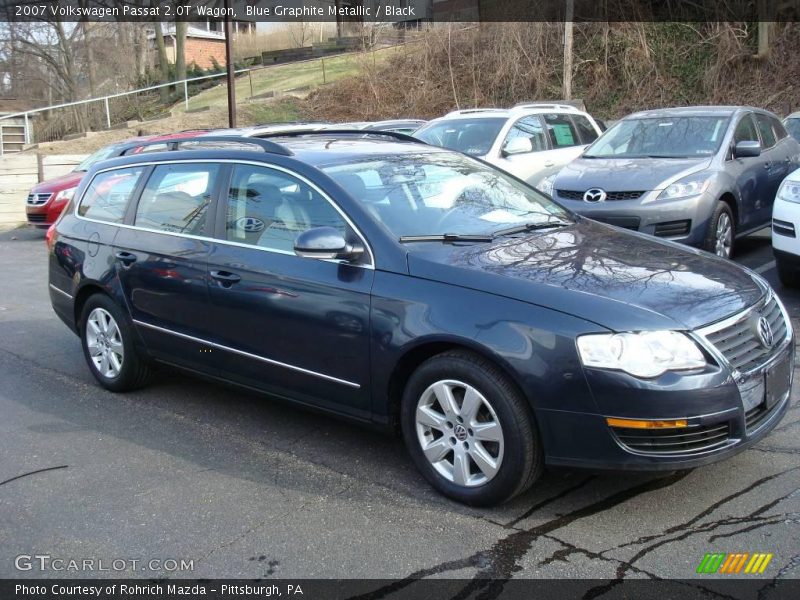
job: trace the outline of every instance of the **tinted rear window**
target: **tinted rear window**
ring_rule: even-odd
[[[790,135],[796,139],[796,140],[800,140],[800,118],[795,118],[787,119],[784,124],[786,129]]]

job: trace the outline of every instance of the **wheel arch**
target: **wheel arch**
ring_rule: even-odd
[[[417,368],[428,359],[446,352],[461,350],[475,354],[489,361],[507,377],[521,395],[526,399],[532,421],[535,427],[532,403],[513,368],[499,355],[488,348],[468,339],[437,336],[416,341],[413,345],[404,348],[388,379],[386,391],[387,397],[387,410],[390,425],[395,431],[399,431],[400,421],[400,410],[403,392],[408,379]]]
[[[738,202],[736,198],[732,192],[726,191],[720,196],[719,201],[727,204],[730,209],[732,213],[735,227],[739,228],[740,224],[739,215],[739,209]]]

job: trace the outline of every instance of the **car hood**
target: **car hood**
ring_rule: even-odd
[[[615,159],[584,158],[579,157],[564,167],[559,173],[555,181],[554,189],[577,191],[583,191],[593,188],[600,188],[606,191],[649,191],[662,189],[677,179],[709,167],[711,163],[711,157],[684,159],[653,159],[649,158]]]
[[[71,171],[68,173],[45,181],[38,184],[31,189],[31,193],[53,193],[77,186],[83,178],[86,173],[82,171],[79,172]]]
[[[503,237],[484,244],[441,244],[428,242],[409,245],[409,269],[411,275],[509,297],[574,315],[616,331],[660,329],[693,329],[725,318],[756,303],[766,290],[751,272],[734,263],[697,250],[579,218],[577,222],[564,228],[512,237]]]

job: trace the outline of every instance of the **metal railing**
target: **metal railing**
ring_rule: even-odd
[[[25,143],[30,144],[34,143],[31,126],[31,119],[32,115],[59,109],[95,103],[103,103],[106,126],[109,130],[112,126],[111,111],[109,100],[171,87],[183,86],[184,105],[185,110],[189,111],[189,83],[216,78],[223,78],[227,76],[227,70],[219,73],[183,79],[118,93],[81,100],[63,103],[0,116],[0,122],[9,119],[23,117],[24,121]],[[344,53],[317,58],[238,69],[233,72],[237,75],[246,73],[251,76],[254,71],[307,63],[320,62],[323,84],[326,80],[325,59],[339,58],[346,54],[367,54],[404,46],[414,42],[408,41],[403,43],[359,52]],[[252,95],[252,78],[251,80],[251,97]],[[0,147],[0,157],[3,151]]]

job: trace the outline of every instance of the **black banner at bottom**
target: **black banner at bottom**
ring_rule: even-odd
[[[275,598],[311,600],[376,600],[380,599],[415,600],[469,600],[501,599],[506,600],[568,600],[573,599],[688,600],[711,598],[753,600],[792,600],[800,598],[800,579],[746,578],[731,576],[727,578],[700,578],[688,580],[643,579],[601,580],[516,579],[512,580],[486,579],[459,580],[449,579],[355,580],[286,579],[276,580],[186,580],[169,579],[157,580],[0,580],[0,600],[204,600],[245,600]]]

